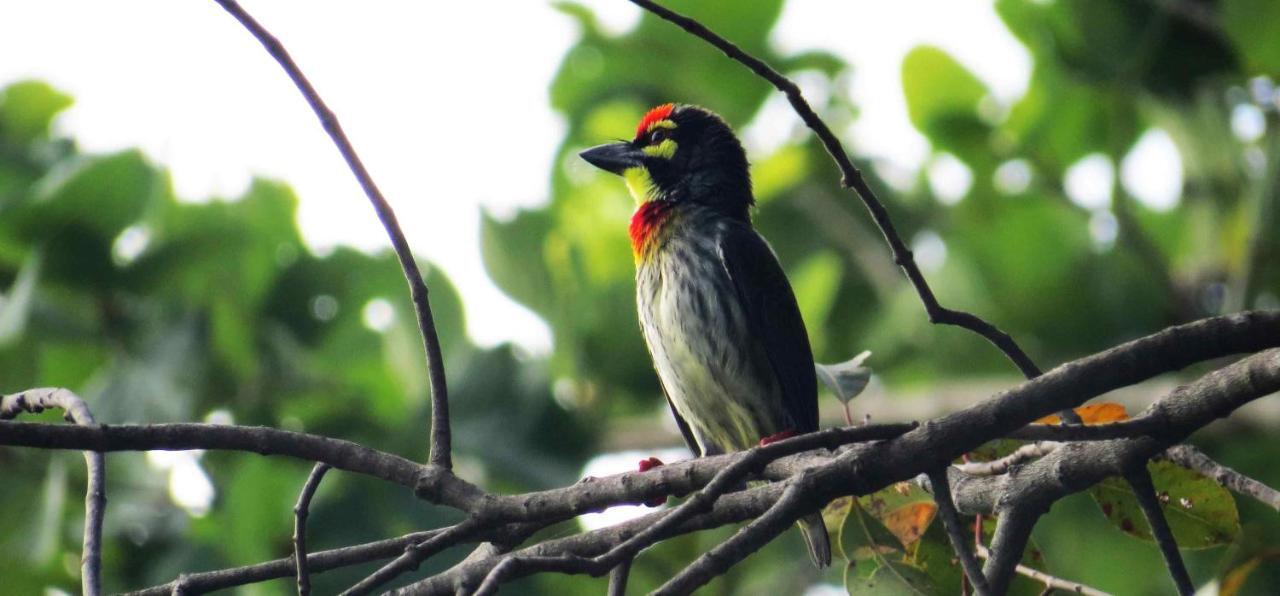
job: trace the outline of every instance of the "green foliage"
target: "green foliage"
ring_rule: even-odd
[[[1280,7],[1276,3],[1263,0],[1226,0],[1223,4],[1223,26],[1233,45],[1244,58],[1251,72],[1258,74],[1277,75],[1280,71],[1280,44],[1276,44],[1275,40],[1280,37]]]
[[[71,97],[56,90],[46,83],[38,81],[24,81],[7,86],[0,97],[0,134],[15,144],[25,144],[46,136],[54,116],[71,105],[72,101]]]
[[[1209,478],[1166,461],[1158,461],[1148,465],[1161,507],[1179,546],[1185,549],[1207,548],[1231,543],[1240,534],[1240,522],[1235,503],[1229,491]],[[1154,541],[1132,487],[1121,478],[1109,478],[1089,491],[1110,521],[1125,533],[1150,542]]]
[[[989,158],[989,152],[980,146],[969,146],[973,142],[982,140],[989,132],[989,127],[979,117],[980,104],[987,95],[987,89],[976,77],[942,50],[931,47],[917,47],[905,56],[902,66],[902,78],[909,116],[913,124],[930,138],[938,149],[976,158]]]
[[[7,389],[54,385],[75,389],[103,423],[200,420],[209,417],[323,433],[415,457],[425,456],[428,392],[422,347],[398,262],[387,250],[373,255],[341,247],[319,256],[304,246],[295,221],[297,199],[287,184],[256,179],[240,197],[189,204],[174,197],[166,172],[136,150],[103,155],[81,154],[71,142],[50,136],[50,122],[71,100],[41,83],[23,82],[0,92],[0,371]],[[215,497],[207,514],[189,514],[173,503],[168,479],[177,472],[132,453],[111,456],[105,575],[109,591],[166,582],[185,572],[258,562],[288,554],[292,502],[308,470],[298,462],[213,452],[186,466],[185,488],[194,486],[189,474],[208,474]],[[555,402],[542,363],[517,357],[508,346],[480,350],[467,338],[461,298],[442,272],[428,265],[424,269],[453,392],[456,456],[462,466],[500,489],[521,491],[573,482],[597,435]],[[75,591],[78,563],[79,498],[84,474],[77,455],[10,450],[0,453],[0,503],[11,513],[44,503],[41,515],[0,515],[1,545],[25,555],[0,560],[7,591],[34,593],[49,585]],[[316,503],[315,533],[321,545],[332,535],[350,542],[376,539],[447,522],[398,489],[346,481],[334,472]],[[317,576],[317,590],[330,591],[351,577]],[[254,588],[253,593],[279,593],[282,583]]]
[[[903,239],[940,238],[946,256],[925,271],[943,305],[975,312],[1012,334],[1045,368],[1192,317],[1277,304],[1280,299],[1280,125],[1273,88],[1280,61],[1275,3],[1259,0],[1190,3],[1210,16],[1208,27],[1155,2],[998,0],[994,8],[1033,59],[1027,91],[1005,106],[964,63],[933,46],[911,50],[901,66],[908,115],[933,148],[930,163],[948,153],[968,169],[973,182],[958,200],[938,198],[922,171],[900,189],[878,180],[876,164],[858,163],[888,206]],[[166,172],[136,150],[90,156],[50,131],[71,99],[44,83],[27,81],[0,90],[0,376],[6,388],[61,384],[79,391],[104,423],[222,418],[324,433],[421,459],[426,450],[427,381],[411,305],[394,255],[341,248],[319,255],[304,246],[295,224],[296,197],[285,183],[258,179],[241,196],[191,204],[175,198]],[[468,340],[462,299],[440,270],[425,268],[448,369],[458,464],[467,476],[499,491],[566,485],[611,430],[667,414],[635,321],[633,265],[625,229],[634,205],[619,180],[579,162],[578,150],[629,134],[645,108],[669,101],[703,104],[740,129],[750,126],[773,89],[704,43],[646,13],[631,31],[609,34],[581,4],[555,5],[580,28],[548,91],[567,128],[551,164],[548,204],[503,219],[486,214],[480,222],[485,267],[500,289],[548,322],[555,350],[544,362],[506,346],[483,350]],[[791,276],[819,361],[838,362],[870,349],[872,367],[890,392],[1015,373],[1003,356],[968,332],[929,325],[915,293],[890,263],[882,241],[818,144],[808,136],[750,156],[759,206],[754,218]],[[178,574],[285,555],[291,500],[307,471],[303,464],[210,452],[199,460],[218,494],[206,517],[194,517],[171,503],[167,474],[138,455],[112,455],[106,578],[111,590],[169,581]],[[960,573],[940,525],[922,517],[926,496],[892,489],[838,507],[828,521],[837,551],[854,565],[816,576],[794,531],[708,587],[711,593],[798,593],[814,581],[844,582],[851,592],[958,593]],[[77,455],[0,450],[0,506],[0,543],[0,576],[13,593],[36,593],[50,586],[74,592],[83,469]],[[1194,577],[1235,577],[1254,588],[1278,581],[1266,539],[1280,531],[1271,511],[1229,497],[1158,463],[1157,487],[1197,503],[1191,516],[1168,513],[1188,546],[1231,545],[1186,554]],[[1103,539],[1112,524],[1082,497],[1056,506],[1037,534],[1055,573],[1119,593],[1142,593],[1163,572],[1156,549]],[[846,93],[852,66],[821,50],[782,54],[769,41],[784,3],[671,0],[670,7],[695,17],[785,73],[825,78],[831,95],[808,98],[838,133],[858,116]],[[317,499],[311,525],[319,548],[375,539],[451,521],[395,488],[332,473]],[[1063,175],[1082,158],[1097,155],[1117,166],[1153,126],[1173,139],[1184,170],[1183,191],[1170,208],[1148,208],[1117,183],[1107,206],[1083,208],[1067,196]],[[643,554],[634,564],[633,591],[651,590],[733,528],[679,538]],[[1275,485],[1276,442],[1245,432],[1218,448],[1225,460]],[[515,593],[600,592],[602,579],[551,575],[521,581]],[[1261,138],[1240,138],[1231,129],[1233,111],[1259,110],[1265,125]],[[317,575],[317,592],[331,592],[366,569]],[[1095,489],[1131,518],[1131,498],[1111,482]],[[1000,182],[1010,166],[1026,170],[1024,184]],[[1010,442],[974,455],[982,460],[1017,447]],[[457,560],[450,552],[424,568],[425,574]],[[1044,569],[1040,549],[1031,549],[1024,563]],[[290,585],[277,581],[254,590],[283,594]],[[1098,232],[1114,221],[1114,239]]]

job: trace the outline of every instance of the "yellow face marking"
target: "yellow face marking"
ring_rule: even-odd
[[[646,128],[645,132],[647,133],[657,128],[675,129],[677,126],[675,122],[669,119],[665,119],[663,120],[659,120],[652,123]]]
[[[645,203],[656,198],[656,187],[647,169],[641,166],[636,166],[624,170],[623,175],[626,185],[637,205]]]
[[[672,158],[677,149],[677,143],[672,139],[666,139],[657,144],[646,146],[641,149],[646,155],[668,159]]]

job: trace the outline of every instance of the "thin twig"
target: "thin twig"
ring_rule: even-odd
[[[120,596],[164,596],[172,593],[180,582],[188,592],[201,593],[211,592],[295,575],[296,566],[292,556],[253,565],[184,575],[180,580],[123,594]],[[406,546],[426,540],[444,531],[444,528],[427,531],[417,532],[394,538],[307,554],[309,572],[316,573],[361,564],[376,560],[392,557],[402,552]]]
[[[984,462],[968,462],[954,465],[961,471],[969,475],[978,476],[988,476],[1004,474],[1012,467],[1026,461],[1044,456],[1061,446],[1061,443],[1043,441],[1021,446],[1013,452],[996,460]],[[1074,427],[1058,427],[1054,428],[1076,428]]]
[[[323,462],[340,469],[374,477],[410,488],[416,487],[426,467],[395,455],[343,440],[267,427],[195,423],[178,423],[135,425],[62,426],[38,423],[19,423],[0,420],[0,444],[59,449],[88,449],[99,451],[193,450],[197,449],[240,451],[265,455],[284,455],[312,462]]]
[[[1221,485],[1240,494],[1251,497],[1280,512],[1280,492],[1267,485],[1213,460],[1194,446],[1183,444],[1169,448],[1164,454],[1167,459],[1181,466],[1198,472],[1212,479]]]
[[[306,525],[311,501],[323,477],[331,467],[324,463],[316,463],[304,484],[294,509],[295,517],[295,523],[293,539],[297,589],[299,596],[308,596],[310,592],[310,582],[307,557],[306,538]]]
[[[680,14],[649,0],[629,0],[635,4],[718,48],[730,58],[742,64],[782,92],[805,124],[813,131],[842,172],[842,185],[854,190],[869,211],[890,247],[895,261],[909,279],[923,303],[931,323],[959,326],[979,334],[997,347],[1029,378],[1039,376],[1042,372],[1009,335],[974,314],[942,307],[913,259],[913,254],[901,238],[886,208],[866,182],[861,172],[852,162],[840,141],[804,98],[798,85],[763,61],[751,55],[696,20]]]
[[[1080,583],[1056,577],[1042,571],[1019,564],[1015,568],[1016,573],[1035,580],[1044,584],[1046,588],[1091,596],[1110,596],[1107,593]],[[986,559],[990,557],[990,551],[986,548],[979,545],[977,555],[981,558]]]
[[[401,555],[343,592],[340,596],[360,596],[370,593],[377,588],[404,573],[414,570],[429,557],[468,538],[476,532],[480,524],[476,517],[469,517],[460,523],[421,542],[414,543],[406,547]]]
[[[652,593],[656,596],[670,596],[678,594],[690,594],[716,577],[723,574],[734,565],[769,542],[784,531],[804,513],[803,506],[808,499],[805,493],[811,483],[805,481],[806,475],[802,473],[788,483],[781,496],[767,511],[740,529],[727,540],[703,554]]]
[[[1129,471],[1124,477],[1133,489],[1150,527],[1151,532],[1161,551],[1172,579],[1180,596],[1189,596],[1195,592],[1195,588],[1180,554],[1177,544],[1156,495],[1150,474],[1144,463]]]
[[[442,354],[431,308],[429,303],[427,286],[393,210],[371,177],[342,128],[335,114],[331,111],[279,41],[240,6],[236,0],[215,0],[256,38],[285,71],[311,107],[344,159],[371,203],[391,242],[409,286],[420,332],[423,340],[430,380],[432,415],[429,463],[451,470],[451,438],[447,390]]]
[[[105,473],[105,455],[99,451],[84,451],[86,466],[85,521],[82,544],[82,560],[81,569],[82,591],[85,596],[98,596],[101,592],[101,555],[102,533],[106,502]],[[97,427],[96,422],[84,401],[69,390],[61,388],[38,388],[0,397],[0,420],[11,419],[24,412],[39,413],[45,409],[56,408],[65,411],[64,420],[80,426]]]
[[[965,575],[972,584],[977,595],[986,596],[991,593],[985,577],[965,534],[965,529],[952,498],[946,467],[930,470],[928,475],[933,495],[945,528],[953,547],[961,562]]]

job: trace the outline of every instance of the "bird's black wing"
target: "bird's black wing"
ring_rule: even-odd
[[[667,400],[672,414],[683,438],[694,457],[699,457],[702,455],[701,450],[688,424],[680,414],[668,394]],[[664,396],[666,393],[664,386]]]
[[[792,419],[779,430],[790,428],[802,433],[817,430],[818,421],[816,377],[810,342],[793,291],[772,249],[749,225],[736,223],[722,227],[718,240],[721,261],[736,289],[738,297],[744,308],[751,335],[761,343],[783,394],[783,411]]]

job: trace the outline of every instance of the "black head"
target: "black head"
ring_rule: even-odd
[[[700,107],[680,104],[665,104],[649,111],[641,121],[633,139],[599,146],[583,151],[580,156],[593,165],[624,177],[633,195],[639,203],[654,200],[696,202],[713,208],[729,216],[747,219],[749,208],[754,203],[745,152],[732,130],[719,116]]]

